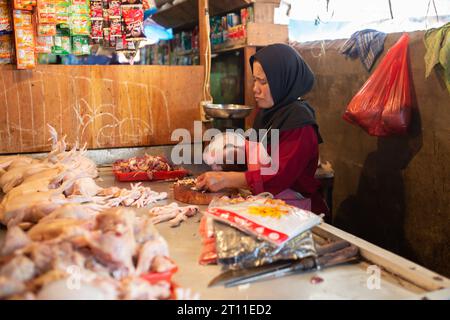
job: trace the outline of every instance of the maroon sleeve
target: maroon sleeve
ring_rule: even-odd
[[[272,175],[262,175],[261,170],[249,171],[245,173],[247,183],[254,195],[263,192],[269,192],[275,195],[290,187],[301,175],[307,166],[317,146],[317,139],[314,127],[308,126],[302,128],[294,129],[280,133],[279,152],[279,167],[277,173]],[[277,149],[271,145],[271,156]]]

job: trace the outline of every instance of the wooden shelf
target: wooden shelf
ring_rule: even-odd
[[[197,0],[186,0],[167,9],[159,11],[152,16],[152,19],[159,24],[166,28],[180,29],[193,26],[198,23],[198,11]],[[227,13],[250,5],[255,1],[249,0],[209,0],[209,11],[210,17]]]
[[[178,56],[182,56],[197,55],[199,54],[198,50],[189,50],[185,51],[175,52],[175,55]]]
[[[233,43],[227,43],[216,45],[212,47],[212,53],[218,53],[241,49],[248,46],[260,47],[275,43],[288,43],[288,26],[284,25],[280,25],[261,23],[248,23],[247,26],[247,38]]]
[[[238,50],[242,49],[246,47],[246,42],[243,42],[245,43],[234,45],[227,45],[221,46],[223,45],[213,47],[212,52],[214,54],[215,54],[232,51],[234,50]]]

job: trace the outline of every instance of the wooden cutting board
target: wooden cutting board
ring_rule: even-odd
[[[195,185],[185,184],[176,184],[175,182],[173,189],[174,194],[174,198],[178,201],[189,204],[200,205],[207,205],[216,197],[228,196],[232,196],[238,194],[238,189],[228,189],[218,192],[212,192],[198,191],[190,189]]]

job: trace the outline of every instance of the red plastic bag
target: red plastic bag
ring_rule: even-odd
[[[406,134],[411,116],[411,91],[410,87],[411,83],[408,62],[408,50],[409,36],[405,33],[388,52],[379,65],[360,90],[353,98],[349,104],[346,111],[343,116],[345,120],[353,124],[357,124],[371,135],[376,136],[386,136],[394,134]]]
[[[199,259],[199,264],[204,265],[213,264],[217,264],[217,255],[215,243],[216,239],[215,240],[214,229],[212,222],[212,219],[205,216],[203,216],[200,221],[199,232],[201,236],[202,240],[202,248],[201,253]]]

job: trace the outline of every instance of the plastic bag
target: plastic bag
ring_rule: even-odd
[[[246,234],[236,229],[219,222],[214,222],[215,231],[217,258],[217,262],[225,268],[233,270],[251,268],[285,260],[299,260],[308,257],[316,257],[316,250],[314,241],[311,230],[304,232],[290,240],[280,247]]]
[[[225,223],[259,239],[267,241],[276,246],[282,246],[288,241],[306,231],[321,223],[320,217],[311,212],[288,205],[282,200],[265,197],[261,195],[253,197],[226,199],[225,198],[215,199],[211,202],[205,214],[214,219]]]
[[[216,240],[214,232],[214,227],[213,220],[209,217],[203,216],[200,221],[199,232],[202,239],[202,248],[199,259],[199,264],[204,265],[213,264],[217,264]]]
[[[379,65],[360,90],[353,98],[349,104],[346,111],[343,116],[346,121],[360,126],[371,135],[376,136],[386,136],[394,134],[406,134],[411,116],[411,84],[408,61],[408,50],[409,36],[405,33],[388,52]]]

